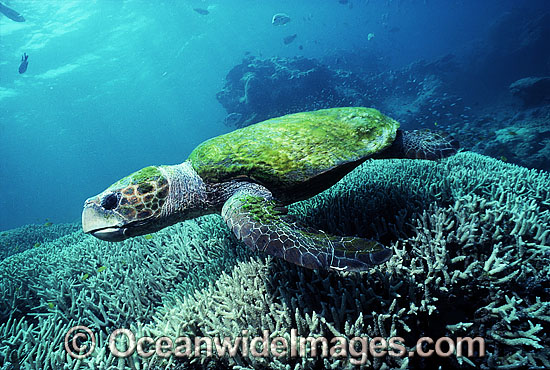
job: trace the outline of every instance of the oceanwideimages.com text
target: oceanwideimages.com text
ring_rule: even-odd
[[[155,338],[147,336],[138,337],[129,329],[116,329],[108,338],[109,351],[116,357],[123,358],[136,354],[143,358],[157,356],[161,358],[180,357],[244,356],[267,357],[317,357],[348,358],[353,365],[364,364],[370,358],[389,356],[402,357],[428,357],[432,356],[447,357],[451,356],[462,357],[483,357],[485,353],[485,340],[480,337],[457,337],[453,339],[449,337],[434,339],[427,337],[420,338],[411,348],[402,337],[383,338],[379,337],[332,337],[328,339],[324,337],[303,337],[298,335],[297,329],[291,329],[289,337],[276,336],[272,337],[268,330],[264,330],[262,336],[250,337],[248,330],[242,330],[241,336],[220,338],[216,337],[189,337],[183,336],[175,338],[164,336]],[[65,337],[65,348],[73,358],[85,358],[91,354],[95,346],[95,337],[89,328],[79,327],[75,331],[67,333]],[[78,344],[79,340],[91,341],[91,345]]]

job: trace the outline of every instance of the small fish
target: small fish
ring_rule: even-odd
[[[7,17],[17,22],[25,22],[25,18],[20,14],[16,11],[0,3],[0,13],[4,14]]]
[[[438,126],[438,123],[436,122],[434,122],[434,126]]]
[[[54,303],[53,302],[49,302],[48,305],[49,308],[53,310],[54,308]]]
[[[49,221],[48,221],[46,222],[45,222],[44,226],[49,227],[53,225],[53,223]]]
[[[507,162],[507,157],[503,156],[500,156],[500,160],[504,162]]]
[[[287,45],[291,43],[296,39],[297,35],[298,34],[294,34],[292,35],[286,36],[283,40],[284,44]]]
[[[209,13],[209,11],[205,9],[201,8],[194,8],[193,10],[198,13],[202,15],[208,15]]]
[[[508,134],[513,136],[517,136],[519,134],[517,132],[513,131],[508,131]]]
[[[37,242],[36,242],[33,247],[36,248],[40,247],[41,243]]]
[[[373,33],[369,33],[367,36],[368,41],[371,41],[375,36],[375,34]]]
[[[106,270],[107,268],[108,267],[102,266],[98,268],[97,271],[99,273],[100,273]]]
[[[275,26],[285,25],[291,21],[291,19],[287,14],[283,13],[278,13],[272,16],[272,24]]]
[[[90,275],[87,273],[85,273],[82,278],[82,281],[87,280],[85,279],[89,278]]]
[[[146,234],[145,236],[144,234],[144,238],[147,240],[150,240],[154,237],[150,234]]]
[[[27,69],[28,65],[28,56],[25,52],[21,58],[21,62],[19,68],[19,72],[20,74],[24,73]]]

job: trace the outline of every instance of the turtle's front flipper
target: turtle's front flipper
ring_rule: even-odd
[[[222,215],[228,225],[235,235],[253,250],[259,250],[298,265],[313,269],[329,269],[351,271],[362,271],[388,260],[393,252],[375,241],[354,237],[341,237],[328,234],[315,230],[309,230],[289,221],[282,207],[278,207],[267,189],[253,185],[245,190],[240,190],[228,199],[222,210]]]
[[[374,158],[398,158],[421,159],[435,160],[450,156],[456,153],[459,148],[459,142],[447,133],[442,131],[433,131],[427,130],[397,130],[396,138],[391,146],[379,154],[374,156]]]

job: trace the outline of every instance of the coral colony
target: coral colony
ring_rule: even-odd
[[[550,241],[550,174],[529,170],[478,154],[464,152],[438,162],[406,160],[369,160],[333,187],[315,197],[291,206],[290,213],[330,232],[374,236],[393,248],[395,254],[382,268],[363,273],[332,273],[304,269],[281,260],[250,252],[233,238],[219,215],[212,215],[181,223],[151,235],[129,239],[115,247],[74,230],[2,261],[0,283],[3,298],[0,309],[4,322],[0,327],[0,355],[4,363],[26,363],[30,357],[37,368],[44,367],[145,369],[177,364],[177,368],[236,365],[272,369],[330,366],[336,368],[354,368],[348,357],[260,357],[238,353],[233,357],[139,357],[117,358],[106,346],[107,337],[117,328],[128,328],[138,337],[239,337],[245,329],[250,337],[263,336],[262,329],[290,341],[292,328],[302,337],[382,337],[401,336],[410,347],[427,331],[450,337],[481,337],[485,339],[485,356],[434,358],[368,356],[364,361],[367,366],[402,368],[436,361],[451,366],[506,367],[547,366],[549,341],[550,304],[545,293],[550,273],[547,261]],[[71,359],[63,347],[63,335],[78,322],[97,332],[97,345],[92,355],[84,360]],[[4,242],[18,238],[16,231],[2,236]]]

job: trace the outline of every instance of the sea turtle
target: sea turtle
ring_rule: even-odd
[[[376,241],[356,237],[332,235],[297,224],[286,212],[286,205],[311,197],[330,187],[348,173],[369,158],[403,158],[436,159],[455,154],[459,145],[450,135],[429,131],[398,131],[399,123],[372,108],[344,107],[292,114],[259,123],[207,140],[194,149],[186,161],[179,165],[147,167],[120,180],[98,195],[86,200],[82,216],[83,231],[106,241],[120,241],[130,237],[151,233],[178,222],[219,211],[232,232],[249,247],[308,268],[360,271],[389,260],[393,252]]]

